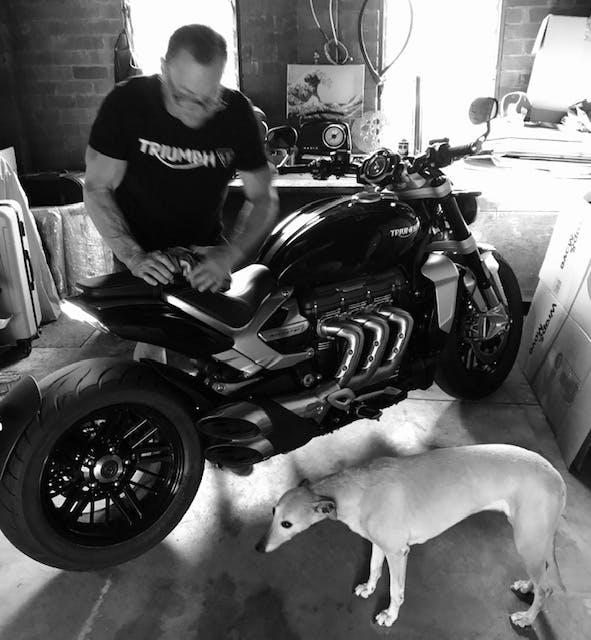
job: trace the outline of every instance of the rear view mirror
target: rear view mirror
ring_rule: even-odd
[[[498,103],[496,99],[492,97],[484,97],[482,98],[476,98],[472,103],[469,110],[469,117],[471,122],[476,125],[486,123],[495,118],[498,113]]]
[[[278,127],[274,127],[269,130],[266,137],[266,141],[268,146],[273,149],[290,149],[296,145],[298,138],[298,133],[292,126],[280,126]]]

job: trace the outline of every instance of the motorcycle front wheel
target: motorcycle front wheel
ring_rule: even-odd
[[[509,374],[515,362],[520,345],[523,321],[523,305],[519,284],[512,269],[499,253],[494,252],[494,256],[499,265],[499,276],[507,299],[509,322],[508,329],[501,334],[487,341],[478,342],[471,339],[470,328],[476,317],[476,310],[465,288],[460,284],[454,324],[441,355],[435,377],[435,381],[445,393],[457,398],[475,400],[488,396],[499,388]]]
[[[203,451],[194,424],[194,409],[181,394],[144,364],[107,359],[81,361],[59,371],[41,382],[42,406],[38,418],[28,426],[11,455],[0,483],[0,527],[13,545],[32,558],[47,565],[67,570],[94,570],[115,565],[139,556],[160,542],[179,522],[191,504],[201,481],[204,465]]]

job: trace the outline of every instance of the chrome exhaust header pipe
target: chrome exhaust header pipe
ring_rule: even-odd
[[[379,369],[374,379],[377,381],[383,379],[393,376],[400,363],[411,336],[414,324],[414,320],[411,314],[405,310],[388,305],[383,305],[377,309],[377,313],[388,320],[393,326],[391,334],[394,338],[390,349],[384,360],[383,364]]]
[[[350,320],[327,319],[322,320],[318,323],[317,332],[320,337],[333,339],[340,338],[346,342],[344,356],[335,374],[334,379],[339,387],[347,387],[349,382],[356,372],[361,358],[364,344],[364,333],[360,326]]]
[[[352,396],[354,395],[349,386],[358,368],[362,355],[365,339],[364,332],[359,323],[349,319],[338,319],[332,318],[319,321],[317,328],[317,334],[322,338],[340,339],[345,340],[344,355],[333,378],[320,385],[312,391],[293,396],[278,397],[277,402],[286,409],[303,418],[320,421],[330,406],[328,399],[331,395],[348,392]]]
[[[356,314],[351,319],[364,328],[367,332],[371,334],[371,346],[366,358],[358,374],[351,379],[348,386],[353,389],[358,388],[371,381],[381,364],[388,344],[388,340],[390,333],[390,329],[388,321],[374,312]]]

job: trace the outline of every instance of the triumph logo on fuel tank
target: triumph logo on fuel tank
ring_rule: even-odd
[[[546,333],[548,329],[557,307],[557,303],[553,303],[550,309],[548,317],[544,323],[539,325],[531,345],[529,349],[529,354],[532,354],[536,346],[539,342],[543,342]]]
[[[396,237],[405,238],[410,236],[414,234],[420,228],[420,223],[417,219],[416,223],[411,226],[393,229],[390,229],[390,235],[392,238]]]

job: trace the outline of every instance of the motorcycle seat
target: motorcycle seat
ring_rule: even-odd
[[[277,285],[276,279],[267,266],[259,264],[252,264],[232,274],[232,284],[228,291],[221,293],[200,292],[191,288],[185,288],[179,291],[171,291],[164,297],[167,301],[190,315],[194,315],[206,323],[208,319],[214,320],[230,329],[237,329],[243,327],[249,323],[260,306]]]
[[[116,299],[155,298],[161,298],[162,287],[150,285],[142,279],[132,275],[128,270],[123,272],[114,273],[96,277],[82,279],[76,283],[77,287],[82,291],[83,295],[94,300]]]
[[[198,291],[189,287],[186,280],[180,276],[169,286],[153,286],[127,272],[116,273],[92,278],[82,279],[77,283],[83,295],[93,301],[106,300],[128,300],[131,305],[139,299],[163,299],[191,315],[200,316],[206,323],[208,319],[213,319],[231,329],[243,327],[251,320],[260,305],[276,286],[276,279],[265,265],[252,264],[232,274],[232,285],[228,291],[214,293]]]

